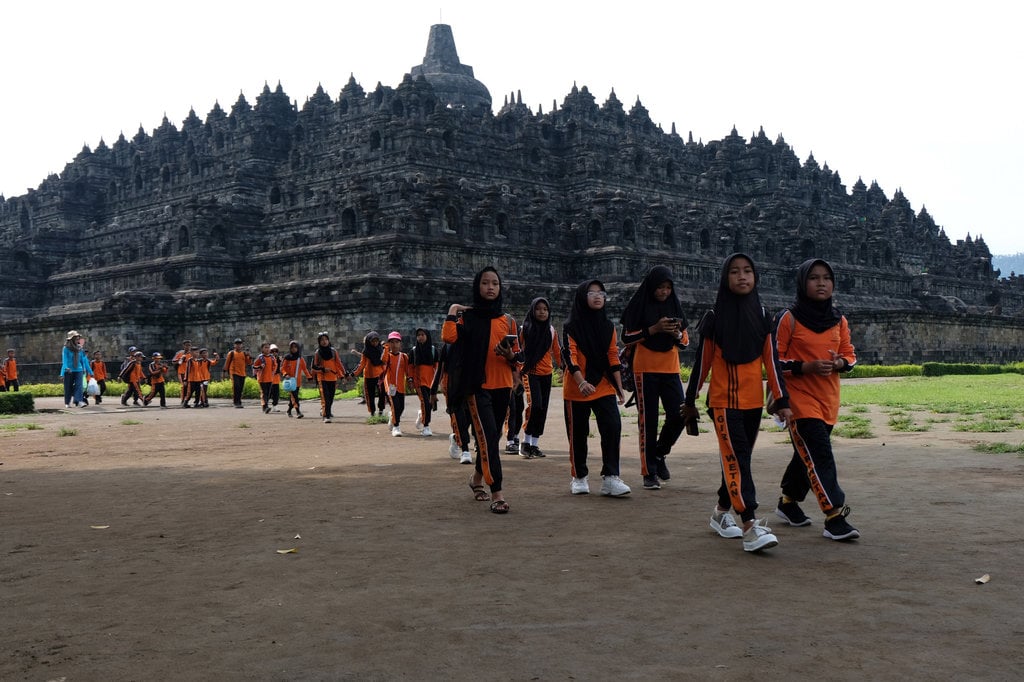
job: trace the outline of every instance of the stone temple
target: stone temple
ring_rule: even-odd
[[[951,242],[926,209],[914,213],[905,195],[857,180],[849,191],[837,172],[809,157],[801,162],[781,136],[772,141],[761,130],[744,139],[735,129],[721,141],[697,142],[654,124],[639,99],[627,109],[612,91],[600,105],[586,87],[573,86],[559,107],[534,112],[512,93],[495,113],[490,93],[458,56],[451,27],[437,24],[429,32],[425,57],[394,87],[378,86],[368,93],[353,77],[334,98],[319,88],[300,107],[278,86],[264,88],[252,105],[243,94],[227,111],[217,104],[202,119],[192,110],[178,127],[165,118],[157,129],[82,150],[71,163],[22,197],[0,198],[0,333],[27,364],[53,362],[67,329],[76,328],[115,359],[128,344],[171,353],[186,336],[222,352],[237,335],[254,347],[264,338],[282,344],[295,337],[309,346],[325,328],[341,349],[358,345],[367,330],[439,328],[449,302],[468,302],[471,275],[488,263],[497,266],[507,285],[506,300],[518,318],[536,294],[551,297],[556,324],[563,320],[572,287],[585,277],[605,280],[614,319],[644,272],[653,264],[669,264],[693,318],[712,303],[722,257],[738,249],[754,256],[762,271],[762,297],[774,310],[791,300],[794,266],[811,255],[829,259],[839,271],[837,299],[851,319],[860,356],[866,362],[1017,360],[1024,335],[1024,283],[1017,277],[999,279],[983,239]]]

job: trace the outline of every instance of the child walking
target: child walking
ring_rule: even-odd
[[[409,355],[410,373],[414,388],[418,396],[420,405],[416,424],[416,428],[420,430],[422,436],[429,437],[433,435],[430,427],[432,412],[436,407],[436,391],[432,392],[432,382],[438,366],[438,353],[432,342],[429,332],[424,328],[417,328],[415,334],[416,342]]]
[[[19,392],[19,384],[16,354],[15,349],[11,348],[6,350],[6,357],[3,362],[2,369],[5,378],[6,384],[4,391],[8,391]]]
[[[93,353],[92,364],[93,376],[97,383],[99,391],[95,397],[95,403],[98,405],[102,403],[102,398],[105,393],[106,385],[106,381],[108,377],[108,371],[104,359],[103,351],[96,351]]]
[[[812,523],[799,505],[811,491],[825,516],[823,537],[839,541],[857,539],[861,533],[845,520],[850,508],[845,505],[845,494],[838,481],[836,464],[830,437],[838,416],[840,400],[840,373],[850,371],[856,363],[855,349],[851,342],[847,319],[833,304],[835,277],[831,264],[821,259],[809,259],[798,267],[796,281],[796,301],[779,315],[776,330],[778,354],[790,396],[790,407],[794,416],[788,425],[795,451],[781,481],[782,493],[776,511],[776,515],[791,526],[806,526]]]
[[[187,361],[188,365],[185,376],[188,378],[189,390],[182,405],[183,408],[189,408],[189,400],[193,399],[193,408],[208,408],[208,386],[211,379],[211,367],[219,361],[219,355],[215,350],[211,359],[207,348],[200,348],[197,355],[190,353]]]
[[[365,337],[360,362],[353,374],[363,377],[363,389],[365,403],[371,417],[375,415],[382,415],[386,399],[386,395],[381,385],[381,378],[384,371],[384,350],[379,335],[376,331],[370,331]]]
[[[696,399],[709,374],[711,379],[706,398],[708,412],[719,442],[722,474],[717,503],[710,520],[711,527],[723,538],[742,538],[744,551],[755,552],[776,546],[779,542],[763,519],[756,519],[756,489],[751,473],[751,456],[762,418],[764,399],[762,367],[767,376],[768,387],[778,407],[777,415],[787,422],[793,417],[778,363],[769,317],[761,304],[757,290],[758,276],[753,260],[745,254],[733,253],[723,263],[715,306],[701,320],[698,326],[700,339],[682,410],[685,422],[697,419]],[[742,529],[736,525],[729,509],[739,512],[743,524]]]
[[[625,308],[621,320],[623,327],[623,343],[634,348],[632,363],[636,386],[635,392],[638,414],[640,460],[644,490],[656,490],[671,477],[665,459],[684,429],[680,410],[685,396],[679,372],[680,366],[679,351],[688,345],[687,321],[675,290],[672,272],[666,266],[655,266],[647,274]],[[665,412],[665,423],[658,434],[659,402]]]
[[[558,336],[550,322],[550,304],[546,298],[539,297],[532,300],[522,326],[521,345],[524,359],[521,374],[525,391],[526,408],[525,413],[524,441],[521,446],[520,455],[527,459],[545,457],[539,446],[539,439],[543,434],[548,412],[554,367],[562,367],[561,352]]]
[[[286,379],[295,377],[295,389],[289,392],[289,406],[286,413],[290,419],[294,410],[298,419],[302,419],[303,415],[301,411],[299,394],[303,377],[312,378],[301,352],[301,344],[292,339],[289,344],[289,351],[284,357],[281,364],[281,375]]]
[[[452,354],[458,358],[449,358],[449,400],[456,404],[464,402],[475,436],[477,447],[475,470],[469,484],[477,501],[491,501],[490,511],[497,514],[509,513],[510,507],[504,496],[499,443],[501,427],[506,416],[513,383],[513,369],[519,359],[509,338],[517,335],[515,320],[503,312],[500,276],[495,268],[488,266],[475,275],[472,288],[472,306],[452,303],[442,328],[442,341],[455,345]],[[490,495],[484,488],[484,482],[490,487]]]
[[[448,387],[449,382],[448,359],[451,352],[452,344],[444,343],[439,353],[439,360],[431,386],[432,402],[436,403],[436,396],[439,389],[443,391],[446,397],[446,411],[449,415],[452,432],[449,437],[449,454],[452,459],[459,459],[461,464],[473,464],[473,459],[469,452],[470,444],[470,424],[464,401],[453,402]]]
[[[338,379],[346,374],[337,351],[332,347],[328,332],[322,330],[318,335],[318,347],[313,356],[312,371],[318,382],[321,405],[321,415],[324,423],[331,423],[333,418],[332,409]]]
[[[152,355],[152,361],[148,366],[148,372],[150,387],[150,392],[143,399],[143,405],[147,406],[155,399],[159,396],[159,403],[161,408],[166,408],[165,378],[169,368],[167,364],[163,362],[161,353],[155,351]]]
[[[388,336],[388,352],[386,356],[384,378],[384,389],[388,397],[390,408],[391,436],[396,437],[401,437],[400,419],[404,412],[406,384],[412,380],[408,373],[409,369],[409,356],[402,351],[402,338],[400,332],[392,331]]]
[[[619,477],[621,424],[619,408],[624,402],[615,327],[605,314],[606,290],[599,280],[589,280],[577,286],[572,306],[563,330],[563,360],[569,380],[563,386],[564,412],[567,436],[569,441],[571,475],[570,492],[574,495],[589,494],[587,459],[590,415],[594,414],[600,436],[602,460],[602,475],[601,496],[624,497],[632,491]]]
[[[253,362],[253,370],[260,387],[261,408],[265,414],[270,413],[273,405],[277,405],[273,394],[275,377],[279,375],[280,370],[279,359],[271,350],[277,347],[265,341],[261,346],[261,353]]]

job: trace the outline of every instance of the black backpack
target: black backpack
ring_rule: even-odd
[[[621,382],[624,390],[632,394],[625,404],[625,407],[631,407],[635,402],[636,383],[633,368],[633,360],[635,352],[635,344],[630,344],[620,349],[618,355],[620,367],[620,372]]]

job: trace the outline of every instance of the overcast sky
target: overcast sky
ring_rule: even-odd
[[[726,137],[734,126],[748,140],[761,126],[773,141],[780,133],[803,161],[809,154],[839,173],[848,190],[858,178],[877,181],[890,199],[900,187],[916,212],[924,205],[952,240],[982,236],[995,255],[1024,251],[1019,195],[1024,178],[1022,4],[984,0],[971,2],[681,2],[569,2],[522,0],[504,3],[456,0],[439,3],[394,0],[390,2],[223,0],[43,2],[4,3],[0,47],[0,193],[10,198],[38,186],[49,173],[59,173],[84,145],[112,144],[121,132],[130,139],[141,125],[150,135],[165,115],[179,128],[192,107],[203,120],[216,101],[228,109],[242,91],[252,104],[266,83],[281,86],[300,106],[321,83],[333,100],[352,74],[365,89],[397,85],[412,66],[422,62],[431,24],[450,24],[460,58],[490,90],[495,110],[515,91],[534,111],[561,103],[574,84],[588,87],[601,105],[613,89],[628,111],[638,97],[656,123],[707,141]]]

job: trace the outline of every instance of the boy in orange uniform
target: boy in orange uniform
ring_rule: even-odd
[[[225,358],[224,371],[231,377],[233,402],[234,407],[240,409],[244,407],[242,400],[247,370],[252,364],[252,358],[248,350],[243,348],[243,342],[241,338],[235,338],[233,349],[227,352]]]
[[[136,403],[142,396],[141,387],[141,383],[144,377],[143,360],[144,362],[144,353],[140,351],[135,351],[132,356],[131,360],[127,362],[119,375],[119,379],[126,383],[126,389],[124,393],[121,397],[121,405],[127,405],[129,398],[133,398]]]
[[[182,407],[187,402],[190,391],[189,380],[187,374],[188,365],[192,357],[192,344],[191,340],[185,340],[182,344],[182,349],[178,350],[172,358],[171,363],[175,368],[180,384],[180,388]]]
[[[152,360],[148,368],[151,391],[143,400],[144,406],[147,406],[159,395],[161,408],[166,408],[165,381],[165,376],[169,368],[167,364],[162,361],[162,354],[155,351],[152,355]]]
[[[276,406],[277,398],[273,393],[275,377],[280,382],[280,362],[278,357],[271,349],[277,350],[276,346],[266,342],[261,345],[261,353],[253,362],[253,369],[260,387],[260,394],[261,406],[264,413],[270,413],[272,404]]]
[[[405,406],[405,387],[408,382],[412,382],[412,378],[408,375],[409,361],[408,355],[402,351],[402,338],[400,332],[392,331],[388,337],[388,351],[386,358],[384,377],[384,385],[390,405],[391,417],[391,436],[396,437],[401,437],[400,420]]]
[[[7,349],[7,357],[3,360],[2,372],[6,381],[6,386],[1,390],[19,392],[19,385],[16,357],[15,356],[15,349]]]
[[[194,407],[209,408],[207,387],[211,378],[211,366],[219,361],[219,354],[214,352],[212,358],[208,357],[208,350],[200,347],[198,357],[192,355],[188,361],[187,376],[189,380],[189,392],[181,407],[189,408],[188,399],[194,399]]]
[[[838,482],[836,464],[830,439],[832,430],[837,420],[840,401],[840,373],[849,371],[857,364],[847,319],[832,304],[835,279],[832,267],[823,259],[811,259],[800,265],[797,272],[796,302],[779,315],[776,330],[778,354],[786,379],[794,419],[788,424],[795,451],[781,481],[782,494],[775,514],[792,526],[810,526],[811,521],[798,505],[812,491],[825,517],[823,536],[840,541],[858,539],[860,532],[845,520],[850,508],[845,505],[845,494]]]
[[[102,398],[105,392],[107,378],[108,374],[106,365],[102,351],[97,351],[93,353],[92,367],[94,376],[99,388],[99,392],[95,397],[95,401],[97,405],[102,403]]]

